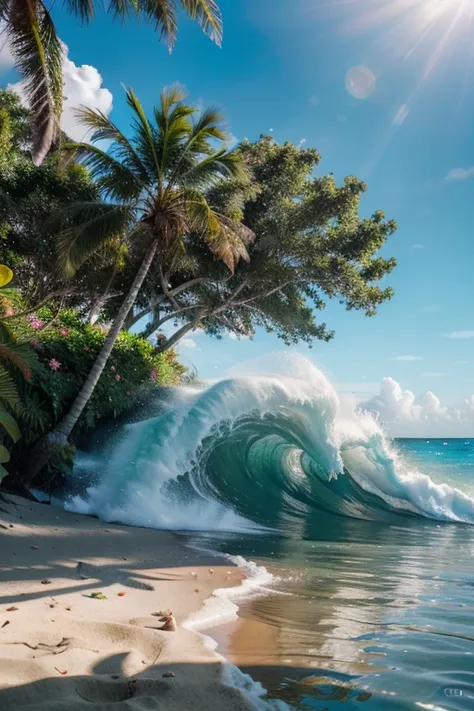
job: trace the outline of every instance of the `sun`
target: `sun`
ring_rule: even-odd
[[[406,60],[416,54],[421,55],[421,80],[424,81],[443,60],[456,50],[456,46],[462,36],[472,32],[474,28],[474,0],[340,0],[336,1],[345,31],[350,34],[358,34],[375,31],[377,46]]]

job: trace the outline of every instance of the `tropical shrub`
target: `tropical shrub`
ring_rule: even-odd
[[[2,465],[9,462],[11,457],[9,447],[13,443],[17,443],[21,436],[20,429],[17,422],[9,411],[17,412],[20,406],[19,397],[14,378],[10,371],[14,370],[19,378],[31,378],[30,364],[34,358],[33,352],[26,344],[19,341],[13,332],[4,321],[0,321],[0,454],[0,483],[9,472]],[[1,295],[3,301],[7,292],[4,288],[13,279],[13,273],[9,267],[0,264],[0,287],[3,291]]]
[[[103,327],[86,323],[72,309],[58,312],[48,306],[14,321],[14,329],[20,331],[28,330],[30,344],[37,356],[31,367],[31,378],[28,382],[16,375],[16,384],[22,404],[17,416],[23,436],[13,449],[11,471],[15,469],[39,437],[53,428],[67,411],[84,381],[104,343],[107,333]],[[159,387],[176,385],[186,369],[177,362],[175,351],[158,354],[152,343],[135,334],[123,331],[118,337],[106,368],[75,429],[75,439],[104,420],[113,418],[135,406]],[[71,469],[75,446],[66,445],[56,449],[42,480],[43,485],[59,472],[65,474]]]

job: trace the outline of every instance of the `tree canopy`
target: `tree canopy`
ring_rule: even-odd
[[[0,89],[0,262],[7,264],[15,270],[15,285],[21,285],[21,293],[31,307],[53,298],[61,300],[63,306],[80,305],[84,311],[90,310],[104,290],[104,285],[117,271],[116,266],[123,264],[123,254],[116,243],[111,242],[95,256],[94,260],[78,272],[74,283],[64,280],[55,265],[57,230],[48,222],[55,211],[71,202],[97,200],[99,192],[86,169],[71,160],[65,161],[56,156],[51,157],[39,166],[34,165],[30,157],[31,135],[29,124],[29,111],[21,106],[18,96],[13,92]]]
[[[314,174],[321,158],[316,150],[300,148],[291,143],[277,144],[272,137],[264,136],[254,143],[245,140],[238,149],[250,171],[250,181],[233,180],[214,187],[209,191],[208,199],[215,209],[241,215],[244,223],[256,236],[249,250],[249,263],[240,263],[232,277],[194,242],[188,244],[187,259],[179,273],[170,276],[170,297],[156,299],[156,287],[149,283],[135,317],[154,312],[151,325],[156,329],[168,322],[179,325],[179,334],[197,328],[204,328],[208,334],[219,337],[227,331],[242,335],[252,335],[258,326],[273,332],[287,344],[303,341],[310,344],[316,339],[330,340],[334,334],[330,327],[317,319],[317,313],[324,309],[328,299],[336,299],[350,309],[362,310],[367,316],[373,316],[381,304],[392,296],[392,289],[377,283],[395,267],[395,259],[380,256],[379,251],[396,229],[396,222],[386,219],[381,210],[366,218],[359,216],[360,198],[367,188],[363,182],[350,175],[339,187],[332,174],[320,177]],[[163,349],[174,344],[177,340],[173,336],[161,341]]]

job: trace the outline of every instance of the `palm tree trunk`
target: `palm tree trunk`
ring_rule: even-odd
[[[105,290],[94,302],[90,310],[88,321],[89,324],[94,324],[97,319],[104,304],[107,302],[109,294],[117,273],[117,264],[114,264],[110,278],[108,282]]]
[[[22,474],[21,480],[26,489],[30,488],[35,478],[51,457],[55,446],[66,444],[67,440],[89,400],[105,367],[119,333],[128,314],[133,305],[154,258],[159,243],[155,240],[148,250],[137,273],[129,292],[122,305],[110,329],[103,347],[96,359],[90,372],[74,401],[69,411],[53,431],[41,439],[35,446],[30,454],[26,469]]]

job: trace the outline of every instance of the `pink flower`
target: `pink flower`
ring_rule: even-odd
[[[157,376],[157,374],[158,374],[156,369],[153,369],[151,373],[151,379],[155,380]]]
[[[39,343],[36,339],[31,339],[30,341],[30,345],[35,348],[38,347]]]
[[[115,371],[115,366],[112,365],[111,368],[112,371]]]
[[[61,365],[61,363],[57,360],[54,358],[52,358],[49,362],[49,366],[51,370],[56,371],[57,371],[60,369]]]
[[[43,328],[45,324],[45,322],[40,319],[34,314],[31,314],[27,317],[31,327],[35,330],[37,330]]]
[[[127,396],[130,396],[131,394],[130,390],[129,392],[128,390],[126,393]]]
[[[86,345],[84,345],[83,349],[84,351],[88,351],[90,350],[88,346]]]
[[[115,379],[118,381],[120,381],[121,377],[118,373],[115,375]]]
[[[64,336],[68,336],[69,335],[69,331],[65,328],[61,328],[60,330],[59,328],[59,333]]]

